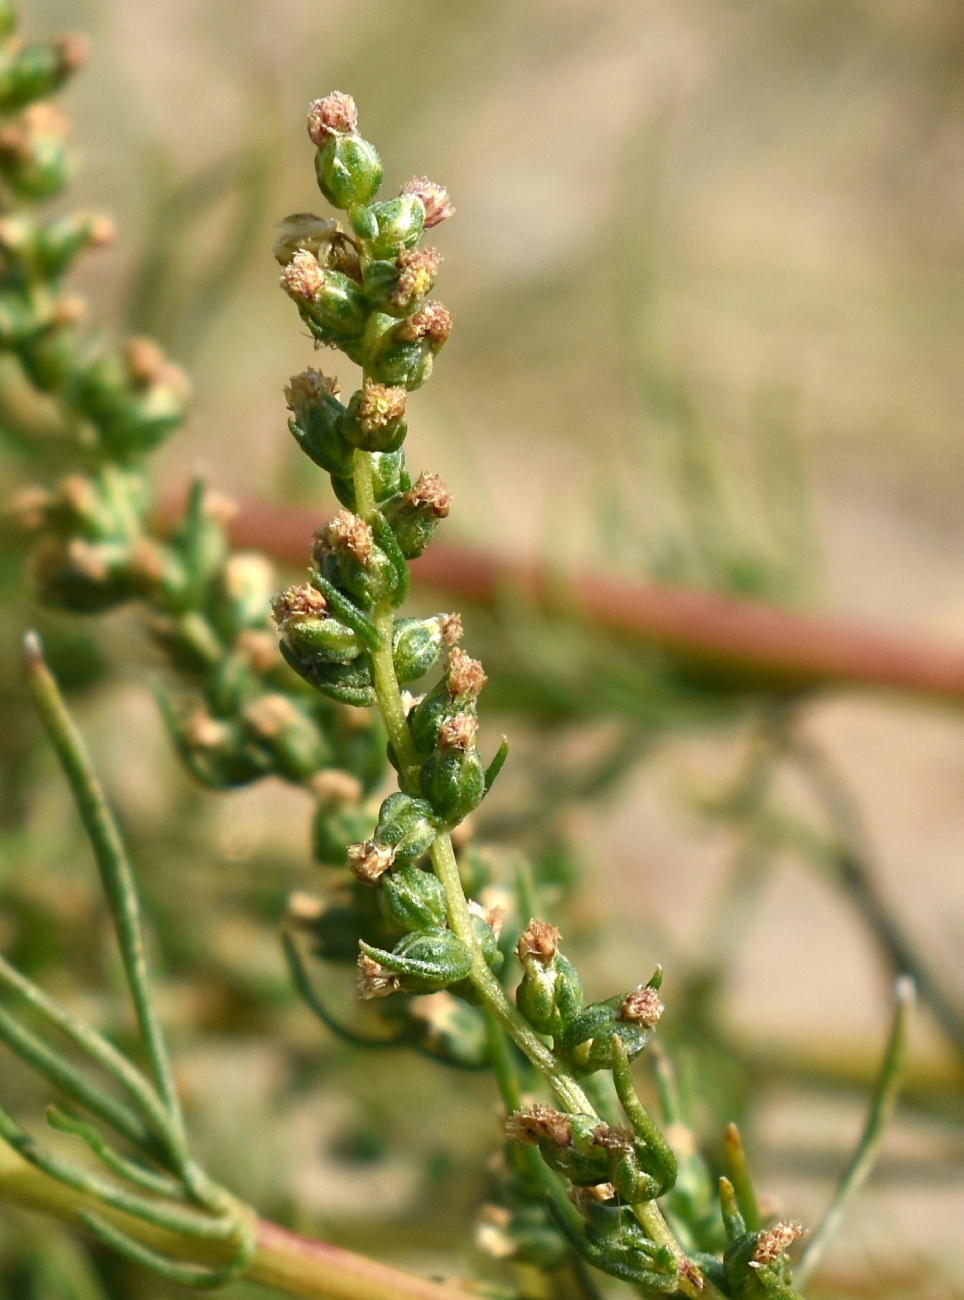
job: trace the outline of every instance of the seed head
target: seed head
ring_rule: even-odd
[[[431,181],[426,177],[416,177],[405,184],[401,192],[404,195],[412,194],[419,198],[425,211],[424,228],[428,230],[454,214],[455,210],[445,188]]]
[[[367,884],[373,885],[392,867],[394,854],[391,848],[376,845],[373,841],[349,845],[347,852],[347,864],[357,879]]]
[[[517,942],[516,953],[520,961],[524,963],[530,957],[546,967],[550,964],[556,953],[562,938],[561,933],[552,925],[537,919],[531,919]]]
[[[343,508],[324,526],[315,533],[316,544],[315,553],[319,554],[343,552],[347,553],[363,564],[370,558],[373,546],[373,538],[371,530],[367,523],[358,516]]]
[[[272,615],[280,632],[284,633],[290,625],[314,618],[320,618],[325,614],[327,603],[323,595],[308,583],[300,586],[292,586],[272,597],[271,602]]]
[[[652,1028],[657,1024],[663,1012],[664,1007],[655,988],[644,986],[640,986],[626,997],[619,1009],[618,1019],[642,1023]]]
[[[473,659],[457,646],[451,650],[446,662],[446,676],[448,689],[455,700],[471,701],[477,698],[486,682],[487,678],[480,662]]]
[[[284,266],[279,281],[281,287],[294,299],[313,303],[320,295],[324,286],[324,278],[322,270],[314,254],[306,249],[299,249],[288,264]]]
[[[444,720],[439,729],[437,742],[440,749],[445,750],[457,749],[466,752],[474,742],[478,725],[477,719],[468,713],[458,713]]]
[[[406,408],[406,390],[402,387],[385,385],[366,380],[363,388],[359,409],[359,423],[364,433],[372,433],[402,418]]]
[[[397,974],[382,966],[363,952],[358,958],[357,995],[362,1001],[385,997],[397,991],[400,986],[400,980]]]
[[[434,347],[439,348],[445,343],[450,335],[453,323],[452,315],[442,303],[435,301],[430,301],[413,314],[402,321],[398,328],[398,337],[406,341],[417,341],[425,339]]]
[[[430,291],[435,281],[438,266],[441,260],[440,254],[433,248],[428,248],[405,250],[397,257],[396,264],[400,273],[392,299],[393,305],[402,310]]]
[[[313,101],[309,108],[307,120],[308,133],[313,143],[320,148],[335,134],[354,134],[357,124],[357,108],[351,96],[335,90],[325,97]]]
[[[426,507],[438,519],[446,518],[450,512],[451,495],[437,475],[430,473],[422,472],[413,487],[404,494],[402,499],[405,505],[411,508]]]
[[[531,1145],[537,1144],[541,1140],[548,1140],[560,1147],[572,1146],[571,1124],[568,1116],[545,1104],[535,1104],[524,1107],[510,1115],[506,1121],[506,1133],[509,1140]]]
[[[776,1224],[775,1226],[760,1233],[750,1262],[751,1266],[760,1267],[773,1262],[796,1240],[804,1235],[805,1229],[797,1222],[790,1221]]]

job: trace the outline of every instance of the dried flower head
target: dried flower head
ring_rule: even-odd
[[[453,716],[445,719],[439,728],[437,743],[439,748],[443,750],[450,750],[455,749],[465,751],[471,747],[474,742],[478,725],[477,719],[468,713],[458,713]]]
[[[324,275],[317,259],[308,249],[299,249],[294,255],[290,262],[285,265],[279,279],[281,286],[290,297],[312,303],[319,297],[324,286]]]
[[[402,499],[404,504],[412,508],[427,507],[436,518],[441,519],[448,517],[451,501],[451,495],[438,476],[432,473],[422,472],[413,487],[404,494]]]
[[[316,404],[327,394],[337,398],[340,394],[340,387],[336,378],[328,378],[320,370],[309,368],[291,377],[289,383],[284,390],[287,407],[297,418],[303,418],[309,409]]]
[[[448,647],[454,646],[461,639],[463,632],[461,616],[456,614],[441,614],[437,616],[437,624],[442,643]]]
[[[327,606],[324,596],[315,588],[308,583],[298,586],[291,586],[271,598],[271,609],[273,618],[280,632],[284,633],[290,625],[324,616]]]
[[[445,188],[431,181],[426,177],[416,177],[405,184],[400,192],[404,195],[414,194],[421,202],[425,211],[424,228],[429,229],[456,213]]]
[[[551,924],[532,918],[520,936],[515,951],[520,961],[525,962],[527,958],[531,958],[548,967],[556,953],[563,935]]]
[[[400,988],[400,980],[397,974],[382,966],[363,952],[358,959],[358,970],[356,987],[358,997],[364,1001],[389,996]]]
[[[403,309],[429,292],[433,286],[441,259],[440,254],[433,248],[427,247],[404,250],[396,260],[399,276],[391,301],[396,308]]]
[[[351,96],[335,90],[325,97],[313,101],[309,107],[307,119],[307,127],[309,136],[316,147],[321,147],[335,134],[353,134],[357,126],[357,111],[355,103]]]
[[[418,341],[425,338],[432,346],[437,348],[442,346],[450,336],[453,323],[452,315],[441,302],[430,301],[399,324],[398,337],[406,341]]]
[[[654,1028],[663,1013],[664,1007],[656,989],[648,986],[640,986],[626,997],[619,1009],[618,1019],[641,1023]]]
[[[581,1213],[585,1213],[587,1207],[594,1204],[602,1204],[616,1198],[616,1190],[611,1182],[603,1182],[598,1184],[587,1186],[570,1186],[567,1192],[567,1197]]]
[[[502,907],[485,907],[475,900],[469,900],[468,907],[470,915],[477,917],[485,922],[493,932],[496,941],[500,939],[506,913]]]
[[[345,552],[363,564],[370,558],[373,546],[373,535],[369,526],[362,518],[343,508],[329,522],[316,532],[316,554]]]
[[[466,652],[457,647],[451,650],[446,661],[446,679],[449,690],[454,699],[468,701],[476,699],[484,686],[487,678],[480,662],[471,658]]]
[[[761,1267],[773,1262],[796,1240],[804,1235],[805,1231],[800,1223],[791,1221],[779,1223],[760,1233],[750,1262],[751,1266]]]
[[[561,1147],[572,1146],[572,1135],[571,1124],[568,1116],[545,1104],[534,1104],[526,1106],[507,1117],[506,1124],[506,1134],[509,1140],[533,1146],[541,1140],[547,1140]]]
[[[373,841],[351,844],[347,851],[347,864],[355,877],[364,883],[373,885],[392,867],[394,856],[392,848],[376,845]]]
[[[372,433],[402,418],[405,414],[407,393],[404,387],[389,386],[366,380],[362,392],[359,408],[359,423],[364,433]]]
[[[621,1151],[630,1150],[633,1145],[633,1135],[631,1130],[623,1127],[610,1125],[604,1123],[597,1126],[593,1131],[593,1144],[605,1149]]]
[[[350,773],[339,768],[327,768],[320,771],[313,776],[310,783],[313,792],[322,806],[327,808],[334,806],[359,803],[364,790],[361,781]]]
[[[491,1204],[485,1204],[480,1207],[475,1226],[474,1240],[477,1247],[492,1258],[499,1259],[510,1258],[519,1251],[519,1243],[513,1239],[509,1231],[512,1223],[512,1213],[507,1207]]]

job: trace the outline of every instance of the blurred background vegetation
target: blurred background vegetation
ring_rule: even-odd
[[[238,497],[331,507],[286,433],[281,385],[312,358],[276,285],[271,226],[283,213],[319,208],[302,121],[308,100],[335,87],[351,92],[397,183],[424,171],[448,186],[459,212],[437,239],[446,260],[439,291],[458,322],[432,385],[412,401],[412,465],[438,470],[456,496],[447,536],[494,550],[854,615],[951,641],[964,639],[964,438],[964,18],[950,0],[714,3],[631,0],[165,0],[33,0],[23,11],[30,34],[79,29],[92,37],[91,63],[66,96],[83,162],[67,203],[112,211],[122,238],[85,262],[77,287],[118,330],[154,334],[193,374],[197,398],[190,424],[158,456],[159,483],[178,490],[195,470]],[[594,997],[663,961],[667,1038],[711,1101],[693,1121],[712,1149],[728,1119],[744,1120],[764,1191],[786,1213],[813,1223],[856,1135],[889,1004],[890,966],[841,879],[853,854],[940,979],[951,1005],[964,1007],[964,721],[949,707],[837,690],[797,702],[693,678],[668,660],[537,614],[509,590],[499,610],[469,612],[467,645],[482,652],[514,757],[487,832],[497,844],[524,843],[567,901],[562,928],[578,945]],[[360,1249],[446,1273],[478,1268],[471,1225],[498,1130],[489,1082],[395,1053],[386,1072],[326,1032],[291,994],[275,933],[289,890],[312,887],[308,796],[271,783],[219,796],[193,787],[174,760],[151,694],[152,661],[135,611],[85,626],[45,616],[90,739],[130,835],[168,978],[164,997],[193,1123],[212,1171],[266,1213]],[[65,794],[25,706],[12,656],[20,627],[38,616],[23,595],[18,541],[4,546],[2,941],[17,960],[104,1025],[125,1031],[101,905]],[[906,1099],[875,1178],[814,1294],[960,1295],[964,1248],[964,1051],[923,1012]],[[166,1295],[106,1257],[3,1211],[9,1296]],[[34,1096],[5,1055],[11,1101]]]

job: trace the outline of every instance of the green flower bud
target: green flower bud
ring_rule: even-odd
[[[372,707],[377,699],[374,687],[374,677],[370,656],[366,653],[360,655],[349,664],[312,662],[297,655],[284,638],[280,644],[282,654],[286,662],[306,681],[321,693],[336,702],[361,707]]]
[[[407,425],[403,417],[406,404],[406,389],[399,387],[389,387],[366,380],[363,389],[355,393],[343,418],[339,423],[339,433],[351,445],[367,451],[394,451],[399,449],[407,433]]]
[[[211,601],[210,616],[223,640],[231,645],[238,635],[246,629],[265,626],[271,590],[274,584],[274,572],[270,563],[259,552],[236,553],[229,558],[222,569]]]
[[[456,614],[441,614],[427,619],[398,619],[394,626],[392,650],[397,679],[402,684],[414,682],[426,674],[435,665],[444,646],[452,646],[462,635],[461,618]]]
[[[614,1034],[620,1039],[630,1060],[639,1054],[651,1039],[663,1008],[657,992],[662,974],[658,970],[650,984],[639,987],[632,992],[589,1005],[567,1026],[561,1039],[556,1045],[557,1050],[579,1072],[590,1073],[601,1068],[610,1068],[612,1061],[612,1038]]]
[[[20,198],[39,201],[52,197],[61,190],[69,178],[70,166],[66,145],[67,119],[50,104],[35,104],[26,110],[20,119],[0,130],[0,175]]]
[[[30,558],[30,572],[42,602],[79,613],[101,612],[123,603],[139,594],[139,584],[132,563],[132,548],[125,542],[92,542],[78,537],[68,540],[47,536],[33,551]]]
[[[420,771],[420,784],[423,795],[429,800],[438,818],[449,827],[460,821],[478,806],[485,794],[485,772],[474,740],[477,723],[472,713],[456,713],[442,721],[438,731],[437,746]]]
[[[394,862],[401,864],[413,862],[426,853],[434,841],[438,831],[430,806],[423,800],[401,793],[394,793],[386,798],[380,808],[378,821],[373,838],[375,844],[392,849]]]
[[[346,409],[338,399],[339,391],[337,381],[328,378],[319,371],[311,368],[293,377],[285,391],[288,409],[293,413],[288,428],[303,451],[318,466],[333,475],[352,476],[353,449],[339,431],[339,422]]]
[[[308,664],[338,663],[348,664],[362,653],[363,648],[355,632],[329,614],[324,596],[309,584],[298,587],[291,587],[276,595],[271,602],[272,613],[278,628],[288,645],[301,662]]]
[[[433,537],[440,521],[449,515],[451,496],[438,477],[432,474],[422,473],[414,485],[386,503],[383,511],[398,541],[400,549],[406,559],[414,559],[421,555]]]
[[[400,448],[395,452],[372,453],[371,464],[374,495],[377,504],[387,501],[398,493],[408,491],[411,486],[411,479],[406,470],[404,451]],[[349,472],[342,476],[332,474],[332,485],[339,502],[354,513],[357,505],[353,477]]]
[[[397,581],[395,568],[383,550],[375,544],[371,528],[358,516],[342,509],[316,533],[313,558],[322,576],[337,587],[363,603],[374,604],[394,591]]]
[[[389,925],[406,932],[443,928],[446,920],[446,905],[444,891],[440,883],[432,873],[421,869],[412,863],[398,868],[385,875],[379,893],[379,900],[384,918]]]
[[[448,929],[413,932],[405,936],[392,952],[372,947],[364,942],[360,943],[358,994],[363,999],[383,997],[397,991],[414,994],[429,993],[443,989],[466,978],[472,968],[472,956],[468,947]]]
[[[429,301],[413,314],[397,322],[386,316],[377,318],[378,324],[373,330],[368,362],[372,377],[382,383],[403,386],[410,390],[418,389],[431,374],[432,360],[451,334],[452,316],[440,302]]]
[[[560,1037],[581,1009],[583,996],[581,981],[575,967],[558,951],[559,931],[547,923],[532,918],[520,937],[515,950],[523,967],[523,978],[516,992],[516,1001],[520,1012],[538,1032],[552,1035],[554,1039]]]
[[[86,43],[81,38],[70,36],[44,44],[21,46],[11,43],[0,49],[0,113],[13,113],[33,101],[44,98],[59,89],[70,74],[77,70],[86,58]],[[8,29],[13,28],[10,18],[3,16]]]
[[[574,1184],[586,1186],[608,1181],[609,1159],[607,1149],[595,1143],[595,1132],[602,1126],[597,1116],[563,1114],[549,1106],[540,1104],[527,1106],[509,1116],[506,1122],[506,1134],[510,1141],[537,1146],[546,1163]]]
[[[488,966],[496,973],[500,970],[504,962],[504,956],[498,945],[502,930],[504,914],[501,908],[484,908],[472,899],[468,905],[474,932]]]
[[[46,278],[56,278],[63,274],[80,252],[89,247],[101,247],[113,240],[114,224],[106,217],[82,213],[67,215],[44,224],[38,224],[23,213],[0,218],[0,246],[6,254],[31,273]]]
[[[362,338],[368,319],[368,309],[357,283],[343,272],[321,267],[312,252],[300,249],[282,271],[280,279],[281,286],[297,305],[302,318],[316,339],[324,343],[340,345],[349,340]]]
[[[425,211],[420,201],[413,195],[402,196],[365,207],[355,207],[350,214],[352,225],[359,239],[365,241],[370,258],[394,260],[403,249],[411,249],[418,242],[423,230]]]
[[[320,190],[333,207],[344,210],[352,210],[371,201],[379,189],[383,174],[380,158],[374,146],[356,134],[332,134],[318,151],[315,158],[315,173]]]
[[[181,757],[196,778],[212,789],[226,789],[244,785],[261,778],[271,771],[273,765],[269,756],[256,744],[251,743],[244,727],[238,721],[214,717],[202,707],[180,719],[169,705],[164,705],[165,717]]]
[[[162,352],[151,340],[134,338],[128,341],[122,351],[106,353],[78,373],[67,392],[69,404],[94,425],[107,449],[120,456],[143,453],[164,439],[184,418],[189,388],[183,371],[165,360]]]
[[[352,844],[368,839],[375,824],[377,809],[373,801],[362,801],[362,784],[346,770],[331,769],[316,773],[311,783],[318,800],[312,828],[313,853],[315,860],[325,866],[345,867],[348,850]]]

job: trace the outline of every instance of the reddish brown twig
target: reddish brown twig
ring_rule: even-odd
[[[631,582],[585,572],[564,577],[536,563],[508,561],[485,550],[438,544],[412,565],[415,583],[483,606],[492,605],[505,589],[521,590],[542,608],[593,624],[610,634],[652,645],[744,681],[747,687],[797,690],[829,685],[881,687],[964,701],[964,650],[868,627],[842,619],[797,613],[761,603],[653,583]],[[229,526],[234,546],[260,549],[282,563],[301,564],[306,558],[308,540],[320,521],[314,512],[248,500]],[[177,508],[173,505],[163,513],[170,518]]]

